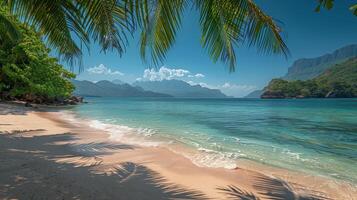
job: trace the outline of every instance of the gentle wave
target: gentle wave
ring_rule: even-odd
[[[198,166],[203,167],[220,168],[233,169],[237,168],[237,160],[242,154],[233,153],[227,152],[221,152],[206,148],[201,147],[201,145],[192,141],[190,142],[183,143],[182,140],[168,140],[167,142],[159,139],[159,137],[155,138],[155,140],[151,139],[151,136],[156,135],[157,131],[153,129],[147,128],[134,128],[127,126],[123,125],[113,124],[117,121],[110,119],[106,119],[102,121],[98,120],[88,119],[82,119],[78,120],[78,118],[75,113],[67,111],[61,112],[62,118],[69,122],[73,125],[78,125],[82,124],[98,130],[104,131],[110,135],[109,139],[116,141],[121,142],[128,144],[147,147],[166,147],[170,150],[187,158],[193,163]],[[183,144],[185,146],[189,146],[194,147],[195,151],[186,151],[185,148],[178,148],[182,151],[177,151],[177,149],[173,147],[179,143]],[[238,142],[240,140],[237,138],[231,138]]]

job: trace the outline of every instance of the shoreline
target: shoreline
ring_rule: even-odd
[[[69,165],[74,168],[67,173],[71,174],[80,169],[87,172],[86,176],[82,177],[75,176],[76,182],[88,184],[84,180],[92,174],[120,174],[118,186],[129,187],[128,191],[119,191],[106,194],[101,191],[96,191],[101,195],[113,195],[109,197],[121,196],[125,193],[129,193],[126,199],[134,199],[142,195],[142,199],[166,199],[163,197],[184,197],[190,199],[203,199],[207,197],[215,199],[224,199],[236,197],[246,197],[265,199],[281,197],[283,199],[311,198],[320,199],[353,199],[357,194],[357,190],[355,185],[328,179],[323,177],[317,177],[289,171],[246,161],[240,163],[236,169],[199,167],[183,156],[175,153],[164,147],[143,147],[112,141],[107,133],[79,124],[69,123],[59,118],[58,112],[38,110],[0,103],[0,109],[6,108],[10,113],[0,115],[1,120],[0,127],[1,137],[5,140],[16,138],[31,138],[32,143],[39,142],[41,137],[58,138],[50,141],[50,148],[47,143],[40,143],[33,147],[28,142],[22,142],[20,146],[15,146],[11,142],[7,142],[8,148],[3,149],[4,144],[0,146],[4,159],[11,154],[20,153],[19,150],[28,152],[23,156],[37,159],[42,158],[41,162],[46,161],[48,165]],[[142,185],[144,181],[139,179],[142,174],[146,174],[153,183],[146,185],[146,189],[137,187],[131,183],[134,179]],[[0,198],[19,197],[19,191],[0,190]],[[74,188],[68,188],[68,195],[80,193],[84,199],[85,191],[81,193]],[[18,171],[8,170],[1,175],[13,177]],[[99,185],[94,181],[85,186],[86,191]],[[16,188],[30,192],[30,188],[20,185]],[[110,180],[100,183],[110,188],[114,186],[109,185]],[[165,190],[165,187],[175,191],[175,195]],[[2,180],[1,185],[8,185],[12,185]],[[26,180],[31,182],[31,178],[23,176]],[[152,192],[159,187],[161,192]],[[53,184],[60,184],[50,178]],[[51,148],[55,148],[56,152],[52,152]],[[118,169],[126,169],[122,171],[118,172]],[[150,188],[154,184],[156,189]],[[40,167],[46,169],[46,165]],[[52,193],[45,196],[50,197]],[[62,196],[66,198],[71,196]]]

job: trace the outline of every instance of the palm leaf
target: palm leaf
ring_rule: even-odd
[[[18,30],[18,27],[8,19],[9,16],[4,15],[6,14],[0,13],[0,30],[7,30],[5,31],[0,31],[0,41],[6,41],[14,43],[21,38],[21,34]]]
[[[265,15],[251,0],[228,0],[224,1],[214,0],[196,0],[196,5],[200,12],[200,21],[202,34],[201,41],[203,47],[207,49],[209,54],[215,63],[219,59],[223,62],[228,64],[230,72],[235,70],[236,58],[234,48],[246,43],[250,46],[256,46],[259,51],[266,53],[272,53],[288,55],[289,53],[285,44],[280,35],[280,29],[269,16]]]
[[[44,36],[50,47],[57,49],[62,58],[72,63],[74,59],[81,58],[82,54],[82,45],[84,44],[89,51],[88,46],[90,42],[90,38],[101,45],[103,51],[110,49],[117,49],[120,55],[124,52],[127,42],[125,32],[130,29],[130,24],[128,23],[127,14],[124,8],[122,1],[112,0],[93,0],[89,1],[85,0],[6,0],[6,5],[10,7],[13,14],[17,15],[23,21],[36,27]]]
[[[146,52],[149,51],[150,52],[150,56],[155,66],[156,66],[164,60],[167,52],[172,46],[174,43],[176,38],[177,32],[181,25],[181,17],[185,8],[187,4],[186,0],[151,0],[153,1],[145,0],[126,0],[126,7],[132,14],[132,18],[134,19],[134,23],[141,28],[141,41],[140,52],[143,60],[146,61],[148,56]]]
[[[101,46],[103,51],[110,49],[116,49],[120,55],[125,51],[125,47],[127,43],[126,31],[132,31],[133,29],[128,16],[130,16],[125,9],[125,5],[122,1],[112,0],[97,0],[87,1],[81,0],[83,1],[78,1],[78,7],[83,17],[84,28],[93,39],[98,42]]]
[[[357,4],[353,5],[350,7],[350,9],[353,13],[353,14],[357,16]]]
[[[23,21],[34,26],[37,30],[43,34],[50,47],[57,49],[62,58],[69,61],[72,65],[74,58],[80,58],[82,54],[81,50],[72,37],[71,31],[76,31],[75,32],[84,42],[88,42],[85,32],[81,30],[81,25],[77,22],[78,18],[75,14],[79,14],[76,9],[71,3],[70,1],[52,0],[8,0],[8,4],[13,14],[17,15]]]

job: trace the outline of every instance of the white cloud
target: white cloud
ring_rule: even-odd
[[[150,69],[146,69],[145,68],[144,73],[142,78],[138,78],[137,80],[141,80],[160,81],[165,80],[178,79],[186,77],[191,77],[191,72],[187,70],[183,69],[172,69],[164,66],[159,69],[160,70]]]
[[[195,77],[200,78],[204,78],[206,76],[200,73],[199,73],[195,75]]]
[[[117,75],[122,76],[125,74],[121,72],[116,70],[114,71],[112,71],[112,69],[106,67],[105,65],[101,64],[100,65],[89,68],[86,70],[90,73],[88,74],[94,74],[111,75]]]
[[[198,73],[194,75],[188,75],[189,78],[195,78],[193,77],[198,78],[203,78],[206,76],[200,73]]]

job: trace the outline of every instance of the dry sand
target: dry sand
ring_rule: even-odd
[[[58,112],[34,110],[17,105],[0,103],[0,199],[117,199],[130,200],[151,199],[155,200],[162,199],[278,199],[357,199],[357,189],[355,185],[344,183],[321,177],[317,177],[242,161],[241,167],[234,170],[218,168],[197,167],[186,158],[161,147],[140,147],[111,141],[108,134],[82,125],[68,123],[61,119]]]

